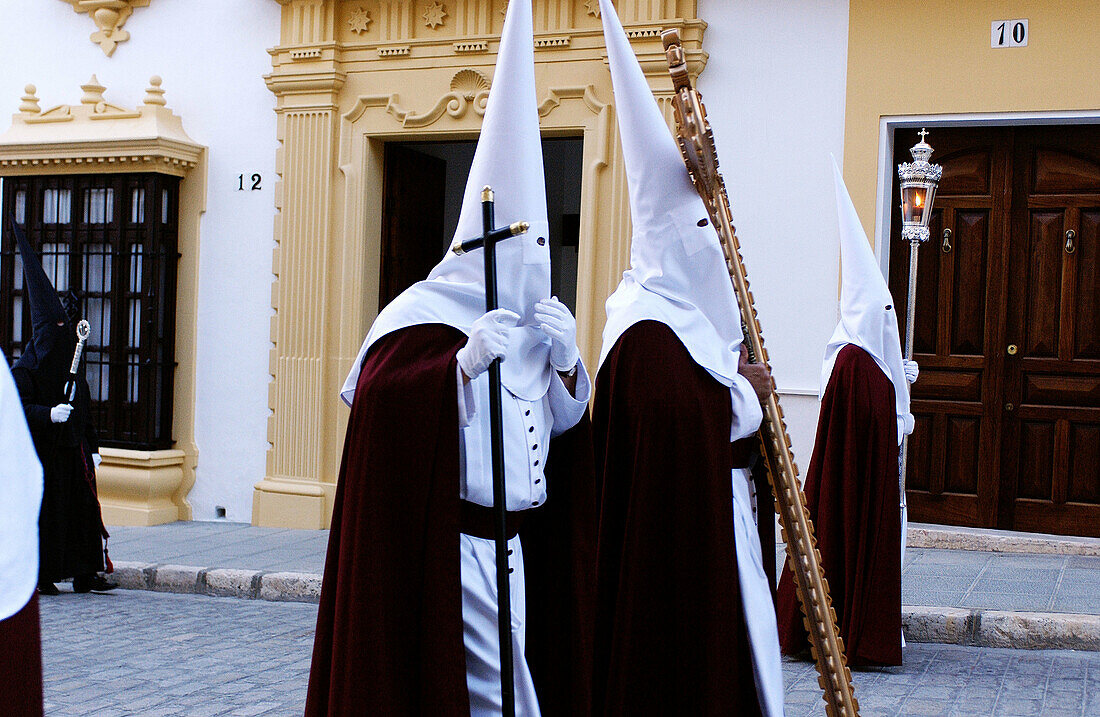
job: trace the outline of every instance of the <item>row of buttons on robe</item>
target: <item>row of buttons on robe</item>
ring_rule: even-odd
[[[538,443],[531,442],[530,451],[536,456],[533,460],[533,466],[537,468],[540,464],[540,460],[537,456]],[[524,410],[525,423],[528,433],[534,433],[535,429],[533,425],[530,425],[528,420],[532,410],[528,408]],[[540,478],[535,478],[533,483],[537,485],[541,483],[542,479]],[[540,504],[537,500],[532,502],[532,506],[536,507]]]

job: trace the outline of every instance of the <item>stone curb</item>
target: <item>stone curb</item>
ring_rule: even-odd
[[[906,640],[916,643],[933,643],[1021,649],[1064,649],[1100,651],[1100,616],[1092,615],[1000,611],[924,606],[903,606],[902,622]],[[125,589],[154,591],[276,601],[319,603],[321,575],[293,572],[267,572],[241,569],[201,567],[117,561],[112,577]]]
[[[1100,556],[1100,539],[1049,535],[1026,535],[996,531],[961,528],[933,527],[917,527],[910,524],[907,533],[907,548],[921,548],[963,550],[969,551],[1092,556]]]
[[[111,577],[124,589],[143,590],[247,599],[317,603],[320,595],[321,575],[291,572],[272,572],[227,568],[206,568],[187,566],[116,561],[115,570]]]
[[[920,606],[903,606],[902,622],[906,640],[919,643],[934,643],[989,647],[1025,649],[1068,649],[1100,652],[1100,616],[1094,615],[1000,611]]]

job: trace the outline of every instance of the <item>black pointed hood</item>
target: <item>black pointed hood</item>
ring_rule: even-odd
[[[21,259],[24,278],[24,296],[29,306],[32,333],[31,340],[25,344],[23,352],[15,365],[33,369],[47,356],[52,348],[59,343],[58,338],[73,332],[69,324],[69,320],[58,293],[46,273],[38,256],[12,217],[8,216]],[[58,326],[59,321],[65,325]]]

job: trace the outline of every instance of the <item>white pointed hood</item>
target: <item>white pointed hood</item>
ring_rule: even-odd
[[[639,321],[656,320],[669,326],[685,346],[693,360],[724,385],[731,386],[737,371],[738,353],[742,338],[740,313],[717,234],[710,224],[705,206],[694,189],[678,147],[667,126],[610,0],[599,0],[613,84],[617,117],[628,181],[632,223],[631,266],[606,304],[607,317],[600,360],[601,364],[622,333]]]
[[[6,358],[0,350],[0,620],[6,619],[23,608],[36,590],[39,568],[38,519],[43,491],[43,473],[26,422],[22,404],[15,384],[9,371]]]
[[[913,430],[914,421],[910,411],[909,386],[905,378],[898,324],[893,299],[870,246],[834,157],[833,164],[839,221],[842,282],[840,301],[840,320],[826,348],[822,371],[821,390],[822,396],[829,381],[838,352],[847,344],[857,345],[869,354],[894,386],[898,425],[898,441]]]
[[[528,233],[502,241],[497,247],[498,295],[499,307],[512,310],[522,317],[517,328],[511,331],[508,349],[501,367],[503,385],[516,396],[533,401],[544,395],[550,382],[549,341],[534,318],[534,303],[550,296],[550,261],[544,175],[534,74],[533,35],[531,0],[513,0],[508,6],[486,112],[464,194],[455,240],[463,240],[482,235],[481,189],[488,184],[495,192],[495,221],[497,228],[520,220],[531,223]],[[393,331],[423,323],[445,323],[468,335],[473,322],[485,313],[484,255],[480,249],[459,256],[449,251],[424,281],[418,282],[394,299],[377,317],[340,392],[350,406],[363,360],[372,343]]]

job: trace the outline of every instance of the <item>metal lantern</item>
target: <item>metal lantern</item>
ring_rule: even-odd
[[[901,239],[909,243],[910,253],[904,356],[908,361],[912,359],[913,349],[917,279],[918,251],[920,244],[928,240],[930,236],[928,225],[931,218],[934,198],[942,173],[942,166],[928,162],[933,150],[925,141],[928,132],[922,128],[920,134],[921,140],[910,149],[914,161],[897,166],[900,184],[902,219]],[[904,436],[900,450],[900,499],[903,523],[906,519],[907,504],[906,493],[906,473],[908,436]]]
[[[914,161],[898,165],[898,174],[900,181],[901,204],[903,225],[902,232],[902,239],[911,242],[923,242],[928,240],[930,236],[928,226],[931,217],[932,207],[937,187],[942,175],[942,166],[928,162],[933,150],[924,140],[927,133],[923,128],[920,133],[921,141],[910,149]]]

